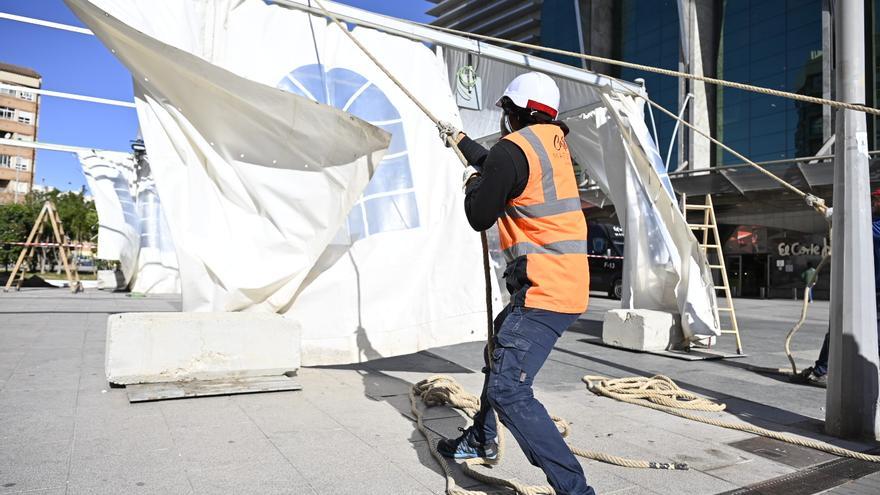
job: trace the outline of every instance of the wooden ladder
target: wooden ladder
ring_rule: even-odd
[[[722,284],[714,286],[715,291],[723,291],[726,306],[717,305],[715,309],[715,315],[722,327],[721,334],[734,334],[736,341],[736,354],[743,354],[741,338],[729,283],[722,247],[722,241],[718,232],[714,208],[711,195],[705,195],[705,204],[688,204],[686,196],[682,198],[683,212],[690,228],[701,242],[699,245],[705,255],[712,273],[713,284],[716,279],[714,274],[719,271]],[[689,212],[703,212],[702,223],[690,223]],[[721,317],[722,313],[727,315],[730,323],[730,329],[724,329]],[[709,256],[710,251],[717,256],[717,264],[713,264]],[[710,241],[710,231],[715,239]],[[697,234],[702,232],[702,240]]]
[[[83,291],[76,266],[71,267],[62,223],[58,215],[57,210],[52,202],[47,200],[44,204],[17,260],[4,288],[4,292],[8,292],[12,285],[16,282],[16,290],[20,290],[27,271],[25,260],[29,263],[39,245],[38,239],[44,223],[48,222],[51,227],[59,253],[60,261],[65,271],[71,292],[75,293]],[[15,281],[18,274],[18,282]]]

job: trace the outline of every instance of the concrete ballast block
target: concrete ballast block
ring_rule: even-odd
[[[644,351],[658,351],[667,349],[675,329],[675,319],[673,314],[666,312],[642,309],[614,309],[606,312],[603,324],[602,339],[605,344],[628,349]]]
[[[114,290],[118,288],[117,278],[115,271],[111,270],[97,270],[97,288],[100,289]]]
[[[241,377],[274,376],[299,369],[301,361],[301,332],[298,324],[279,315],[267,313],[126,313],[108,316],[105,370],[108,382],[116,384],[151,383],[196,380],[217,380]]]

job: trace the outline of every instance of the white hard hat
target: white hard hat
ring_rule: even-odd
[[[501,106],[504,97],[509,97],[517,107],[544,112],[554,119],[558,116],[560,97],[560,92],[554,80],[545,74],[536,72],[529,72],[516,77],[506,88],[501,98],[496,102],[496,106]]]

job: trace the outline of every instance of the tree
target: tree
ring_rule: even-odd
[[[49,191],[51,192],[32,192],[27,195],[24,204],[0,205],[0,263],[5,267],[16,259],[22,248],[5,243],[25,241],[32,228],[45,201],[50,200],[54,203],[66,234],[70,241],[77,243],[91,240],[98,232],[98,218],[93,201],[86,201],[83,193],[67,192]],[[54,241],[54,236],[48,224],[44,224],[42,231],[38,234],[38,239],[52,238]]]
[[[25,203],[23,204],[14,204],[0,205],[0,263],[6,272],[8,264],[14,263],[20,252],[23,247],[12,245],[7,243],[25,241],[32,227],[39,210],[34,209],[32,204]]]

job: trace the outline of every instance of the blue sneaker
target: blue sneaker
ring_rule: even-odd
[[[437,447],[440,454],[447,458],[462,459],[482,458],[492,460],[496,459],[498,454],[498,445],[496,441],[492,440],[482,443],[477,441],[473,427],[466,429],[458,427],[463,434],[455,439],[443,439],[438,442]]]

